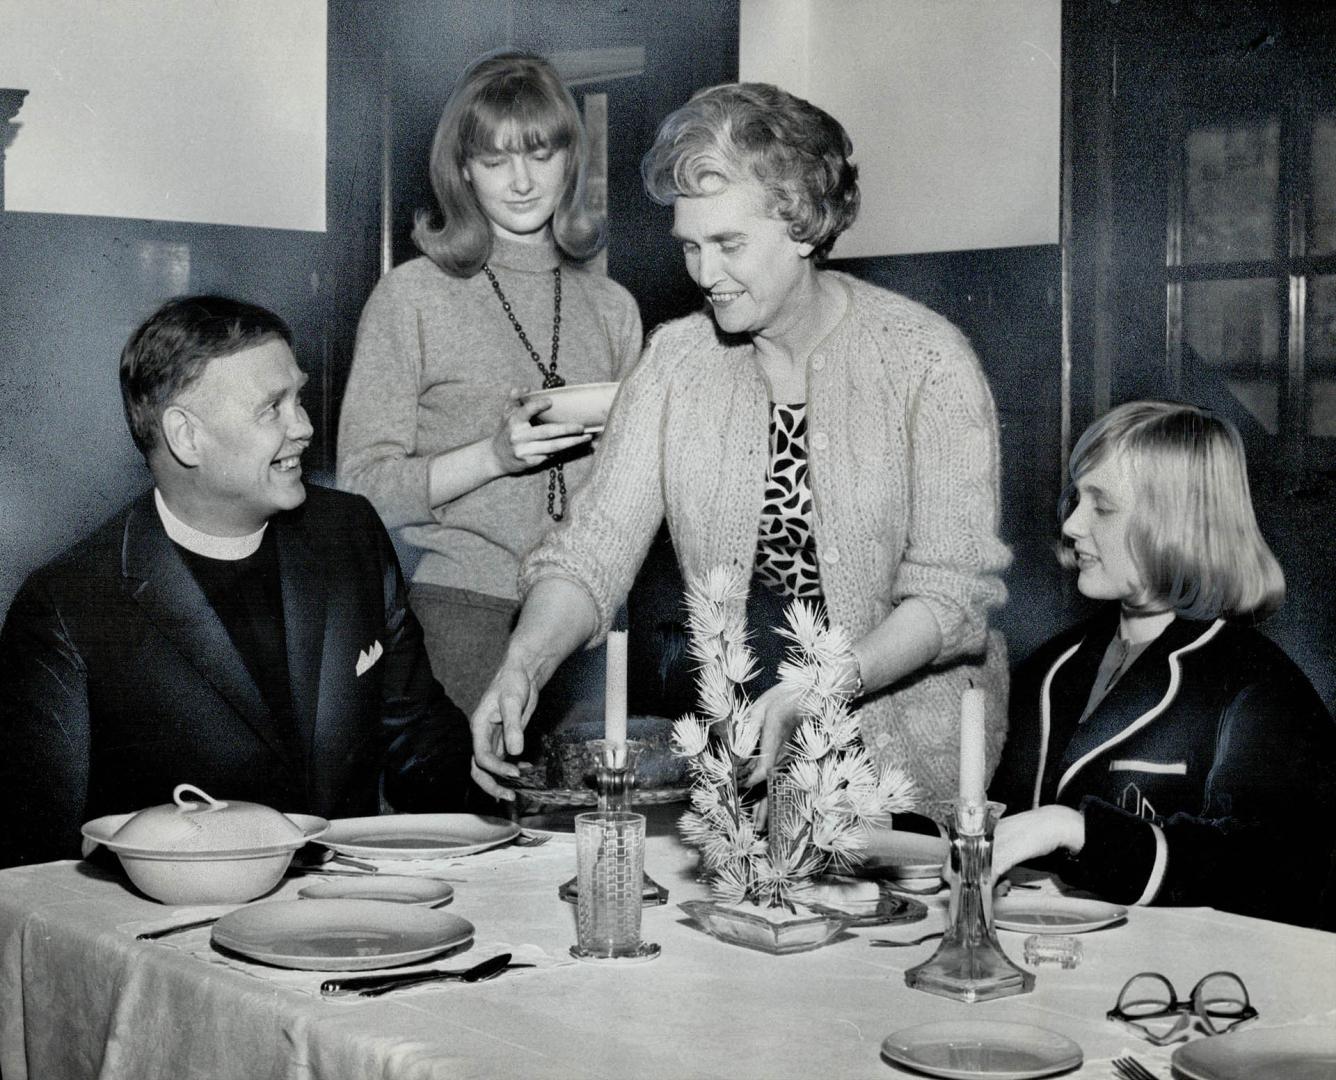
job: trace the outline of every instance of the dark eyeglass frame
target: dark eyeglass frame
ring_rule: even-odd
[[[1252,1006],[1246,985],[1237,973],[1222,970],[1209,973],[1197,982],[1186,1000],[1179,999],[1173,984],[1160,972],[1141,972],[1129,978],[1120,991],[1114,1008],[1106,1012],[1106,1018],[1125,1024],[1156,1046],[1162,1046],[1188,1039],[1194,1021],[1199,1022],[1208,1035],[1222,1034],[1258,1016],[1258,1011]],[[1123,1010],[1123,996],[1140,979],[1156,980],[1166,988],[1168,1001],[1161,1009],[1133,1016]],[[1242,993],[1242,1010],[1225,1012],[1212,1011],[1201,994],[1209,981],[1222,977],[1232,979]],[[1179,1018],[1167,1032],[1157,1035],[1146,1026],[1146,1022],[1158,1020],[1175,1015]]]

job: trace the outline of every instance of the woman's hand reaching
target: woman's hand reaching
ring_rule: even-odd
[[[491,449],[503,474],[515,474],[540,466],[550,457],[572,447],[590,442],[593,436],[585,432],[582,425],[567,423],[534,423],[534,418],[551,406],[550,399],[539,397],[526,402],[520,400],[525,391],[512,388],[498,426],[491,440]]]
[[[470,721],[473,748],[472,779],[488,794],[503,801],[512,801],[515,795],[494,778],[499,776],[515,780],[522,771],[515,763],[505,760],[504,755],[518,756],[524,750],[524,732],[536,706],[541,682],[539,677],[522,663],[508,654],[479,703]]]
[[[749,786],[754,785],[764,779],[777,764],[785,745],[800,721],[799,702],[799,692],[783,685],[776,685],[763,693],[752,705],[752,712],[762,718],[762,728],[757,763],[744,782]]]

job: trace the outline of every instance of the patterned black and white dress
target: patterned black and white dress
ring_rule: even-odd
[[[821,601],[821,590],[812,525],[813,501],[808,479],[807,428],[807,403],[785,404],[772,402],[770,406],[770,460],[760,523],[755,573],[760,582],[786,599],[797,598]]]

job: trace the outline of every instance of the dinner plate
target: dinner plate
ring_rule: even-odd
[[[236,909],[219,919],[212,929],[212,941],[217,946],[270,965],[307,970],[363,970],[412,963],[469,941],[474,933],[474,926],[465,919],[432,908],[362,899],[329,899],[262,902]]]
[[[921,921],[927,917],[927,906],[915,899],[895,893],[889,883],[862,880],[844,875],[829,875],[815,880],[817,888],[802,899],[804,905],[819,913],[835,915],[846,919],[850,926],[880,926],[905,924]],[[875,888],[876,892],[870,896],[859,896],[856,890],[847,889],[849,885]],[[831,887],[822,890],[823,885]]]
[[[1054,1075],[1080,1066],[1083,1060],[1081,1048],[1069,1038],[1051,1030],[1025,1024],[980,1020],[926,1022],[892,1034],[882,1042],[881,1053],[892,1063],[913,1069],[930,1076],[959,1080],[1026,1080]]]
[[[1046,934],[1071,934],[1092,931],[1124,920],[1128,914],[1125,907],[1096,900],[1047,895],[1024,895],[1013,892],[995,899],[993,907],[994,923],[999,928],[1023,933]]]
[[[866,860],[853,871],[858,876],[891,881],[916,889],[927,889],[942,884],[941,880],[946,844],[940,837],[904,831],[895,831],[878,837]]]
[[[370,817],[335,819],[317,842],[339,853],[353,857],[375,859],[427,859],[468,855],[504,844],[520,834],[520,825],[500,818],[468,814],[399,814]]]
[[[454,891],[452,885],[434,879],[377,873],[315,882],[300,889],[297,895],[309,899],[359,899],[431,906],[437,906],[451,899]]]
[[[940,884],[943,865],[940,861],[918,861],[911,858],[890,857],[881,859],[873,858],[858,867],[856,873],[860,876],[916,885],[926,885],[933,882]]]
[[[1187,1043],[1175,1050],[1170,1060],[1176,1075],[1181,1073],[1186,1080],[1258,1080],[1265,1077],[1282,1077],[1286,1080],[1327,1080],[1336,1075],[1336,1027],[1287,1027],[1232,1032]]]

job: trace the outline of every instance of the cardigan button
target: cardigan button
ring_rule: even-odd
[[[811,442],[814,449],[818,451],[824,451],[828,448],[829,442],[827,435],[824,431],[817,431],[812,434]]]
[[[818,560],[831,565],[838,564],[840,557],[839,549],[834,545],[829,545],[818,549]]]
[[[817,354],[812,359],[812,366],[813,370],[819,372],[823,370],[825,365],[825,358],[823,354]]]

